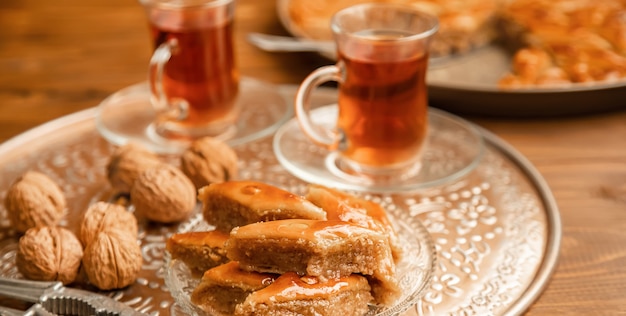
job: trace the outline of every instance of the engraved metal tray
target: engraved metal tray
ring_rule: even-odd
[[[541,176],[525,158],[493,134],[479,128],[486,144],[484,156],[476,168],[461,179],[408,193],[387,193],[370,197],[382,200],[389,207],[408,209],[409,215],[419,218],[431,235],[437,251],[436,267],[433,279],[423,298],[404,315],[517,315],[526,310],[542,291],[556,265],[561,235],[560,217],[552,194]],[[105,176],[105,166],[113,149],[97,132],[94,119],[95,109],[88,109],[47,123],[24,133],[0,145],[0,199],[4,200],[7,189],[14,180],[27,170],[37,170],[48,175],[61,186],[68,200],[69,216],[60,224],[73,228],[78,214],[94,201],[110,199],[111,191]],[[166,226],[142,223],[140,234],[144,264],[138,280],[128,288],[103,293],[150,315],[180,315],[184,312],[175,303],[164,283],[163,265],[165,240],[186,223]],[[275,158],[272,148],[272,136],[235,146],[240,159],[240,178],[270,182],[297,193],[303,193],[306,183],[288,173]],[[15,266],[15,253],[19,236],[10,226],[4,206],[0,204],[0,276],[21,278]],[[336,97],[335,90],[319,89],[315,94],[317,103],[331,104]],[[295,91],[294,86],[281,86],[281,91],[289,100]],[[0,298],[0,305],[21,305]],[[175,163],[177,157],[168,157]]]

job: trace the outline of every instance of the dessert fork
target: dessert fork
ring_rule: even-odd
[[[9,308],[0,308],[0,315],[37,315],[48,316],[56,314],[71,315],[75,315],[134,316],[145,315],[124,304],[109,297],[84,290],[75,289],[63,286],[62,282],[45,282],[13,279],[0,277],[0,295],[28,302],[36,303],[25,312]]]

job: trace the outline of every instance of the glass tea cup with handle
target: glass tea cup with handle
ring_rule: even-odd
[[[370,178],[395,176],[408,177],[418,172],[421,166],[420,157],[427,139],[428,127],[428,104],[426,78],[429,44],[438,27],[437,18],[407,6],[381,3],[367,3],[349,7],[339,11],[332,18],[331,25],[337,50],[338,62],[334,65],[324,66],[313,71],[301,84],[296,94],[295,105],[296,116],[302,130],[316,144],[332,151],[337,158],[332,167],[339,173],[347,177],[356,176],[366,176]],[[310,115],[310,100],[315,89],[327,81],[338,81],[338,115],[335,126],[331,128],[320,126]]]
[[[148,80],[122,89],[110,95],[99,104],[96,114],[96,126],[101,135],[116,146],[131,142],[140,144],[157,153],[180,153],[195,139],[208,136],[230,141],[234,138],[251,138],[251,134],[265,128],[259,124],[246,124],[253,127],[241,129],[241,108],[246,106],[242,101],[242,83],[236,63],[233,35],[235,0],[138,0],[145,10],[153,48],[148,71]],[[267,97],[273,101],[279,100],[271,109],[280,108],[280,100],[272,96]],[[268,90],[255,89],[252,94]],[[274,123],[274,116],[266,122]],[[262,98],[253,96],[257,101]]]
[[[140,0],[146,11],[150,28],[152,41],[155,49],[150,62],[149,80],[152,102],[157,112],[154,128],[157,134],[166,138],[195,138],[203,136],[216,136],[231,132],[240,110],[237,101],[239,89],[239,74],[235,59],[233,37],[234,0]]]
[[[121,145],[130,142],[138,143],[155,152],[176,154],[184,150],[196,139],[208,136],[222,140],[233,146],[252,141],[273,133],[292,113],[279,88],[269,83],[240,75],[236,60],[234,36],[235,0],[138,0],[145,10],[150,31],[150,38],[153,48],[148,74],[148,80],[122,89],[112,94],[100,103],[96,116],[96,125],[101,135],[111,143]]]

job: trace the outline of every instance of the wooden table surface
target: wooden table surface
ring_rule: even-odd
[[[607,315],[626,314],[626,110],[616,112],[565,118],[512,120],[474,117],[466,118],[493,132],[515,147],[532,162],[545,178],[554,193],[562,216],[563,234],[559,264],[547,288],[528,311],[526,315]],[[147,64],[151,50],[143,8],[134,0],[1,0],[0,5],[0,141],[4,141],[44,122],[84,109],[96,106],[102,99],[119,89],[146,79]],[[298,84],[311,70],[331,62],[315,54],[266,53],[248,44],[244,36],[251,31],[286,35],[276,16],[274,1],[241,0],[237,3],[236,24],[237,58],[242,74],[278,84]]]

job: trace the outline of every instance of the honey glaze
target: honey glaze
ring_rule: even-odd
[[[358,275],[352,275],[336,279],[331,279],[325,282],[321,282],[318,278],[310,276],[300,276],[294,272],[288,272],[283,274],[279,277],[269,286],[252,294],[250,298],[257,302],[280,302],[298,300],[307,300],[327,298],[343,291],[353,289],[361,289],[365,288],[369,291],[369,286],[366,279],[362,276]]]
[[[174,247],[173,243],[174,244],[191,244],[203,246],[214,247],[223,247],[229,236],[227,233],[219,231],[199,231],[197,232],[189,232],[173,234],[168,240],[167,244],[169,248]]]
[[[203,276],[202,281],[205,282],[209,282],[216,284],[223,285],[245,289],[259,289],[267,286],[273,283],[278,276],[279,275],[268,273],[263,273],[251,271],[246,271],[242,270],[237,262],[231,261],[206,271]]]
[[[274,221],[256,223],[236,228],[231,232],[231,237],[235,236],[239,239],[252,239],[257,240],[261,237],[264,239],[293,239],[304,240],[316,243],[332,241],[336,240],[341,243],[348,237],[361,235],[375,237],[378,239],[385,239],[381,233],[347,222],[338,220],[327,220],[287,219]]]

